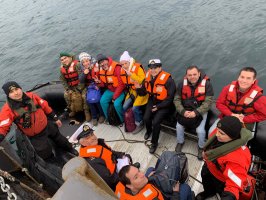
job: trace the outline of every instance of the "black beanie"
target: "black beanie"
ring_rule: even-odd
[[[240,121],[237,117],[231,116],[226,116],[218,122],[217,127],[218,128],[220,129],[230,137],[230,138],[235,139],[240,138],[240,134],[242,127],[242,125]]]
[[[10,82],[6,82],[2,87],[2,88],[7,96],[8,96],[10,91],[12,88],[13,87],[22,89],[18,83],[14,81],[8,81]]]
[[[101,61],[106,60],[110,60],[107,58],[108,57],[102,54],[98,54],[96,58],[96,59],[98,63],[98,65]]]

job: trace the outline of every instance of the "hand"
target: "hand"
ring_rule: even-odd
[[[152,112],[154,112],[158,110],[157,106],[155,104],[152,109]]]
[[[132,74],[129,70],[125,70],[128,76],[131,76]]]
[[[156,171],[152,171],[148,176],[148,177],[152,176],[155,172]]]
[[[179,192],[179,188],[180,184],[177,182],[173,188],[174,193],[175,192]]]
[[[232,113],[231,116],[237,117],[240,121],[240,122],[244,123],[243,122],[244,115],[242,114],[238,114]]]
[[[93,79],[96,83],[100,83],[101,82],[96,75],[94,78],[93,76]]]
[[[143,86],[137,82],[134,82],[134,86],[137,88],[141,88]]]
[[[84,73],[86,76],[89,72],[89,69],[87,67],[84,71]]]
[[[59,128],[60,126],[61,128],[62,124],[61,120],[58,120],[54,122],[56,123]]]
[[[185,111],[184,116],[184,117],[189,118],[190,112],[192,111]]]
[[[188,116],[188,118],[195,118],[196,117],[196,113],[193,111],[191,111]]]
[[[112,103],[114,103],[114,101],[116,100],[112,99]]]

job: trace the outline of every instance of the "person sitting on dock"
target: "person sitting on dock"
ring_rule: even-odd
[[[120,75],[121,73],[121,66],[115,61],[110,57],[108,57],[102,54],[98,54],[96,58],[100,68],[99,77],[94,79],[97,84],[98,82],[100,87],[106,88],[106,89],[101,98],[100,103],[106,118],[107,120],[108,118],[108,109],[110,102],[113,102],[114,104],[115,109],[119,117],[121,123],[125,122],[124,121],[123,114],[123,110],[122,103],[124,99],[125,95],[124,93],[125,85],[122,80]]]
[[[222,90],[216,102],[216,107],[221,113],[219,117],[220,119],[226,116],[234,116],[238,118],[249,130],[252,130],[255,122],[260,122],[266,120],[266,97],[262,95],[263,89],[258,86],[258,81],[256,78],[257,74],[256,70],[252,67],[245,67],[240,70],[239,75],[237,80],[226,86]],[[219,120],[218,118],[210,129],[209,134],[213,131],[217,124]]]
[[[130,155],[126,154],[123,152],[114,151],[105,143],[104,139],[98,137],[94,134],[94,130],[87,125],[83,125],[83,131],[77,136],[77,140],[78,140],[81,147],[79,152],[79,156],[85,158],[87,161],[102,178],[109,186],[111,188],[114,190],[116,185],[118,182],[118,171],[125,165],[132,163],[132,159]],[[139,166],[139,162],[134,165]]]
[[[203,157],[205,162],[201,171],[202,182],[204,190],[196,196],[196,200],[202,200],[212,196],[218,193],[222,200],[228,200],[241,199],[241,195],[248,193],[253,188],[249,188],[254,184],[248,175],[248,171],[251,163],[251,154],[246,144],[252,137],[251,131],[245,128],[242,128],[242,125],[238,118],[233,116],[227,116],[217,122],[217,126],[213,133],[204,146]],[[250,198],[242,198],[245,199],[252,199]]]
[[[134,83],[136,82],[140,84],[142,83],[145,78],[145,72],[141,64],[136,62],[135,61],[129,54],[126,50],[121,56],[120,59],[120,63],[122,67],[121,72],[121,76],[122,80],[126,86],[127,90],[125,101],[123,105],[124,112],[126,112],[131,106],[134,114],[136,128],[132,133],[134,134],[139,132],[143,129],[144,125],[143,119],[142,106],[147,104],[148,98],[148,94],[145,96],[141,96],[137,95],[136,88]]]
[[[152,155],[156,151],[158,143],[162,120],[169,114],[174,107],[173,101],[176,90],[176,85],[170,74],[162,70],[162,62],[158,59],[151,59],[148,64],[149,70],[146,74],[146,77],[142,84],[143,85],[138,84],[134,85],[137,87],[137,92],[139,96],[144,96],[149,94],[148,102],[145,110],[144,117],[144,121],[146,125],[146,132],[143,139],[147,140],[152,135],[151,145],[149,151]]]
[[[0,142],[4,139],[7,133],[8,133],[13,122],[15,123],[20,131],[28,137],[36,152],[41,158],[46,159],[50,158],[53,154],[52,149],[53,149],[49,141],[49,138],[53,140],[56,145],[69,152],[75,155],[79,154],[72,146],[68,141],[59,131],[58,127],[62,126],[61,122],[48,104],[48,102],[41,98],[37,95],[31,92],[24,93],[22,89],[18,83],[14,81],[11,81],[4,84],[2,88],[7,96],[7,101],[4,105],[1,111],[0,116]],[[53,119],[55,123],[47,119],[47,116]]]
[[[186,74],[183,80],[178,84],[177,89],[177,96],[174,101],[176,107],[177,113],[177,121],[176,128],[177,140],[177,144],[175,150],[177,152],[181,152],[182,147],[184,143],[184,132],[185,128],[195,129],[198,136],[198,159],[202,161],[202,152],[205,141],[206,135],[205,125],[206,123],[208,111],[211,107],[213,100],[214,92],[209,78],[206,74],[199,70],[198,66],[189,66],[186,71]]]
[[[154,181],[149,180],[149,178],[153,176],[153,172],[147,178],[144,173],[139,170],[139,169],[132,165],[127,165],[122,168],[119,173],[119,181],[121,181],[117,184],[115,193],[120,200],[134,199],[139,200],[145,199],[154,200],[163,200],[165,199],[162,192],[161,193],[160,186],[156,185]],[[173,192],[170,198],[170,200],[190,200],[192,199],[192,195],[190,187],[186,184],[182,184],[176,183],[173,188]]]
[[[92,122],[93,126],[97,126],[99,120],[99,123],[103,123],[105,119],[103,111],[100,104],[100,98],[98,102],[92,103],[87,102],[87,97],[87,93],[90,88],[90,87],[94,90],[98,90],[99,93],[101,91],[93,79],[98,76],[99,72],[99,68],[98,66],[93,59],[91,55],[85,52],[81,52],[79,56],[81,70],[82,72],[79,76],[80,84],[83,88],[82,93],[83,102],[86,102],[83,106],[84,110],[90,110],[91,112],[92,118]],[[89,88],[89,89],[87,89],[88,86]]]
[[[73,55],[70,54],[65,52],[61,52],[60,55],[61,66],[60,69],[60,79],[62,82],[63,86],[65,90],[64,93],[64,97],[67,104],[67,110],[71,112],[69,112],[69,117],[74,117],[76,113],[76,112],[83,111],[85,116],[86,121],[90,121],[91,120],[91,116],[86,101],[83,101],[81,93],[82,92],[82,88],[80,84],[79,77],[79,75],[81,72],[80,66],[78,60],[75,60]]]

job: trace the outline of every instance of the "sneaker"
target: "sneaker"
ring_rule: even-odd
[[[149,152],[150,154],[154,154],[156,150],[158,145],[156,144],[152,144],[150,147]]]
[[[175,152],[179,153],[180,152],[182,151],[182,146],[183,148],[184,143],[177,143],[176,147],[175,148]]]
[[[202,152],[203,154],[203,148],[198,148],[198,157],[197,155],[198,160],[202,161],[203,159]]]
[[[151,134],[152,133],[147,131],[144,136],[144,139],[147,140],[148,140]]]
[[[86,111],[84,112],[85,116],[85,120],[88,122],[91,121],[91,116],[90,112]]]
[[[97,126],[98,124],[98,123],[97,119],[92,119],[92,122],[93,126]]]
[[[140,132],[144,127],[144,124],[143,123],[139,125],[139,127],[138,125],[134,131],[132,131],[132,134],[136,134]]]
[[[76,114],[77,113],[72,111],[69,113],[69,117],[74,117]]]
[[[104,123],[105,119],[105,117],[104,116],[100,116],[98,121],[100,124]]]

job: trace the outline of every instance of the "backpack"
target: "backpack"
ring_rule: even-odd
[[[117,126],[121,124],[119,117],[115,109],[113,102],[110,102],[107,113],[108,117],[109,124],[115,126]]]
[[[177,183],[175,182],[179,181],[179,183],[183,183],[187,181],[189,176],[188,171],[188,161],[186,156],[183,152],[177,153],[173,151],[164,151],[158,160],[157,167],[156,165],[155,172],[149,179],[151,181],[159,188],[165,198],[166,199],[167,199],[171,198],[173,191],[173,186]]]
[[[101,96],[101,92],[99,88],[97,90],[97,85],[96,87],[95,83],[90,84],[87,88],[87,90],[86,99],[87,103],[96,103],[100,102]]]
[[[134,109],[130,108],[125,112],[124,116],[125,128],[125,132],[133,132],[136,128],[135,120],[133,110]]]

